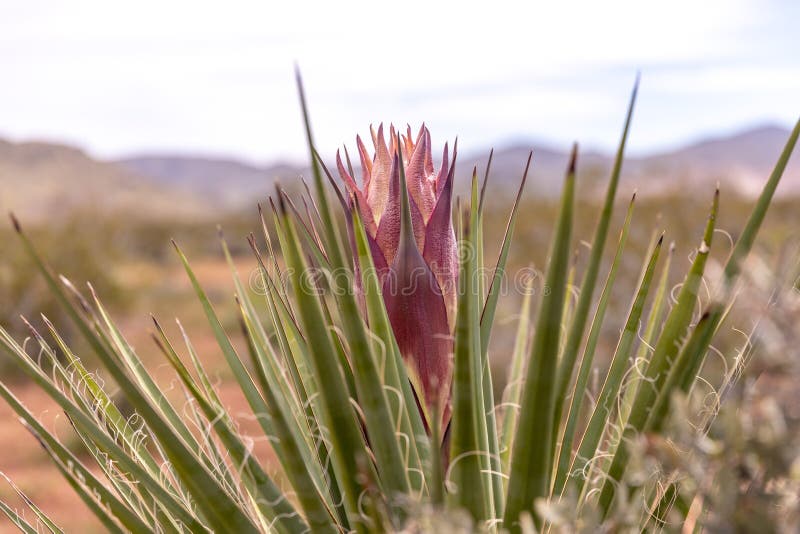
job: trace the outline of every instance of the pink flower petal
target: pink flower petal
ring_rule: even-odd
[[[457,138],[453,150],[453,165],[448,165],[448,145],[446,142],[443,151],[442,166],[436,179],[436,196],[438,200],[445,185],[451,169],[454,166],[457,155]]]
[[[389,272],[389,266],[382,251],[373,237],[367,231],[366,235],[376,273],[381,284]],[[352,227],[352,218],[348,211],[348,230],[350,237],[352,250],[356,251],[354,231]],[[360,286],[361,282],[360,267],[357,260],[356,262],[357,285]],[[359,205],[359,212],[364,211]]]
[[[394,154],[398,151],[398,147],[397,140],[398,136],[392,123],[390,123],[389,136],[389,148],[390,154]]]
[[[425,221],[427,221],[431,214],[435,203],[435,194],[433,188],[433,184],[429,179],[425,169],[426,159],[430,159],[430,147],[428,137],[424,135],[420,135],[420,143],[416,145],[406,171],[406,179],[411,197],[415,202],[419,208]]]
[[[357,253],[352,215],[353,204],[359,203],[353,199],[356,197],[351,197],[347,203],[342,203],[345,213],[345,217],[349,244],[351,248],[353,259],[354,272],[353,289],[362,312],[366,309],[365,306],[362,282],[362,270]],[[374,267],[380,284],[382,284],[389,272],[389,267],[382,252],[373,237],[372,237],[367,230],[366,235],[372,258]],[[358,204],[359,213],[363,213],[364,209]]]
[[[440,195],[426,228],[425,245],[423,249],[423,257],[426,263],[434,274],[442,291],[450,326],[454,327],[456,310],[458,270],[458,254],[456,238],[452,221],[451,209],[455,163],[455,153],[454,160],[444,184]]]
[[[378,230],[372,212],[369,208],[367,201],[363,194],[358,188],[354,180],[349,174],[343,164],[339,151],[337,149],[336,162],[339,173],[347,188],[350,193],[357,198],[361,216],[363,220],[368,233],[374,236]]]
[[[427,129],[424,123],[420,126],[420,127],[415,140],[415,145],[420,143],[422,137]],[[410,136],[410,125],[409,127],[409,138]]]
[[[427,148],[425,152],[425,172],[426,176],[430,179],[435,179],[434,172],[434,166],[432,158],[432,144],[431,139],[430,132],[427,127],[423,126]]]
[[[414,240],[409,236],[404,236],[383,284],[383,296],[389,318],[402,355],[407,364],[412,382],[419,389],[417,393],[431,412],[441,414],[449,391],[451,376],[451,359],[453,343],[445,305],[436,278],[426,264]]]
[[[385,209],[377,228],[376,240],[387,260],[391,265],[397,251],[400,237],[401,208],[399,166],[399,157],[396,153],[392,165],[391,178],[388,199]],[[423,217],[413,198],[409,198],[410,208],[415,239],[418,247],[422,249],[424,245],[425,235],[425,226]]]
[[[364,191],[369,191],[369,183],[372,171],[372,160],[369,156],[365,146],[361,138],[357,134],[356,138],[357,146],[360,158],[362,170],[362,182]]]
[[[367,192],[367,203],[372,211],[374,220],[378,223],[381,219],[389,197],[389,185],[391,173],[392,159],[383,134],[383,125],[381,124],[376,135],[373,130],[373,138],[375,146],[375,156],[373,162],[371,175]]]
[[[407,163],[411,157],[414,151],[416,144],[413,139],[411,131],[410,125],[407,125],[407,130],[406,134],[403,138],[404,144],[404,161]]]

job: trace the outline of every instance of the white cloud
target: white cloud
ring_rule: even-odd
[[[615,144],[631,80],[637,67],[645,70],[641,117],[660,117],[664,108],[690,109],[704,102],[720,127],[729,127],[720,96],[736,90],[756,102],[780,87],[796,88],[800,62],[779,52],[784,44],[769,33],[783,4],[770,11],[754,0],[652,1],[472,2],[321,2],[313,8],[304,3],[231,1],[223,3],[143,1],[125,4],[99,1],[65,2],[37,0],[0,7],[0,60],[5,76],[0,88],[0,133],[21,137],[53,137],[78,142],[105,156],[146,149],[229,152],[257,159],[304,156],[292,71],[294,60],[302,65],[321,148],[330,149],[380,119],[414,122],[426,120],[448,138],[459,132],[464,147],[478,147],[514,136],[548,137],[565,144],[574,137],[607,146]],[[633,147],[650,148],[713,126],[687,115],[682,126],[676,120],[637,124]],[[777,118],[788,122],[797,112],[796,103],[782,97],[760,115],[758,109],[728,111],[737,121]],[[783,57],[782,63],[762,61]]]

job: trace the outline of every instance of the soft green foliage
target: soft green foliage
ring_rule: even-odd
[[[708,489],[672,475],[661,493],[637,481],[642,436],[665,442],[672,435],[691,444],[713,430],[713,416],[704,419],[701,434],[675,428],[673,411],[691,411],[691,396],[712,343],[732,304],[738,279],[800,131],[799,121],[722,272],[722,281],[709,301],[701,299],[720,200],[716,193],[689,270],[671,307],[668,283],[671,255],[662,254],[663,237],[656,234],[646,255],[637,259],[641,270],[615,350],[603,356],[598,341],[623,260],[634,254],[624,247],[636,216],[631,201],[598,302],[594,301],[635,99],[633,94],[615,164],[575,304],[571,306],[571,268],[576,198],[575,169],[580,163],[576,146],[568,167],[542,288],[529,279],[518,289],[524,293],[517,335],[510,355],[491,354],[489,342],[514,234],[522,186],[510,214],[489,285],[484,280],[484,231],[483,200],[475,170],[467,204],[459,213],[460,269],[449,427],[440,428],[438,413],[428,420],[421,414],[384,306],[367,236],[356,208],[347,215],[355,238],[347,244],[340,215],[332,209],[323,175],[328,174],[315,150],[307,110],[300,86],[314,182],[300,197],[309,208],[303,216],[283,190],[273,199],[270,226],[262,214],[266,250],[250,237],[264,294],[256,294],[240,279],[224,239],[221,246],[231,268],[247,358],[230,338],[183,251],[175,247],[231,374],[280,463],[280,474],[257,459],[185,333],[179,349],[156,320],[154,339],[182,386],[183,400],[169,397],[148,371],[92,289],[86,297],[50,270],[34,243],[14,221],[24,249],[103,369],[93,374],[47,320],[44,332],[30,326],[34,339],[22,345],[0,328],[0,350],[64,411],[87,454],[79,457],[27,410],[6,384],[0,383],[0,393],[107,531],[118,532],[328,532],[438,529],[441,522],[483,530],[521,532],[537,529],[655,528],[669,520],[701,527],[704,520],[720,521]],[[0,509],[24,532],[60,530],[32,501],[33,522],[1,501]],[[511,363],[502,403],[496,403],[489,362],[497,356]],[[138,414],[127,420],[111,394],[116,388]],[[411,216],[403,177],[402,231],[411,232]],[[733,389],[743,366],[726,375],[719,388]],[[598,396],[589,383],[592,372],[605,372]],[[529,319],[536,309],[535,329]]]

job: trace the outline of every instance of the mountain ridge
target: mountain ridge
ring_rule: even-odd
[[[97,160],[77,147],[41,141],[11,142],[0,138],[0,208],[33,218],[56,217],[81,209],[165,218],[202,218],[225,212],[245,209],[273,192],[277,179],[289,184],[299,176],[309,176],[308,168],[285,162],[259,164],[232,157],[151,152],[113,160]],[[728,135],[711,136],[661,153],[626,158],[620,186],[622,192],[634,189],[650,194],[689,193],[696,187],[720,182],[723,187],[746,196],[755,196],[772,169],[789,134],[789,129],[769,124],[738,131]],[[530,150],[534,153],[528,188],[545,197],[555,196],[560,189],[568,154],[547,143],[517,141],[495,150],[492,163],[491,184],[497,190],[516,188]],[[614,156],[593,149],[579,154],[578,176],[589,194],[602,193]],[[468,183],[474,165],[482,175],[487,162],[489,150],[458,155],[457,178],[462,188]],[[797,148],[776,194],[786,196],[800,196],[800,152]]]
[[[78,212],[89,212],[102,215],[113,213],[135,215],[146,211],[148,216],[180,218],[193,218],[206,208],[206,202],[199,196],[188,196],[177,202],[172,190],[151,182],[116,164],[93,159],[85,151],[72,146],[39,141],[13,142],[0,139],[0,210],[14,213],[27,220],[59,220]]]
[[[699,182],[722,182],[724,187],[731,187],[741,194],[749,196],[756,193],[774,165],[790,132],[784,127],[773,124],[764,124],[725,135],[710,136],[667,151],[625,158],[622,182],[624,187],[655,193],[663,193]],[[215,158],[211,160],[201,157],[150,154],[117,160],[121,164],[154,180],[176,181],[167,169],[174,171],[178,161],[187,173],[178,180],[185,185],[192,184],[201,190],[214,189],[208,183],[211,167],[217,168],[217,182],[224,174],[226,187],[244,194],[234,195],[222,190],[217,191],[218,198],[237,196],[241,201],[255,194],[268,194],[272,189],[272,179],[286,180],[308,172],[307,167],[281,163],[262,165],[244,164],[232,158]],[[495,150],[492,165],[492,180],[498,186],[518,183],[530,150],[534,152],[530,180],[540,194],[553,195],[560,191],[561,179],[569,154],[543,141],[526,142],[517,140]],[[579,177],[594,178],[608,173],[613,163],[613,156],[594,149],[579,153]],[[488,159],[489,149],[459,155],[458,178],[462,184],[468,181],[472,167],[485,168]],[[800,195],[800,165],[791,162],[778,194]],[[227,176],[222,172],[225,161],[236,162],[227,169]],[[190,168],[202,161],[209,161],[205,168]],[[262,179],[269,184],[257,184]],[[241,171],[240,164],[246,168],[246,172]]]

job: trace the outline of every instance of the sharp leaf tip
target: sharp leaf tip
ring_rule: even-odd
[[[578,152],[578,144],[576,141],[572,146],[568,169],[568,174],[573,175],[576,171],[577,158]]]
[[[18,219],[16,217],[13,212],[9,212],[9,216],[13,227],[16,232],[21,234],[22,232],[21,226]]]

